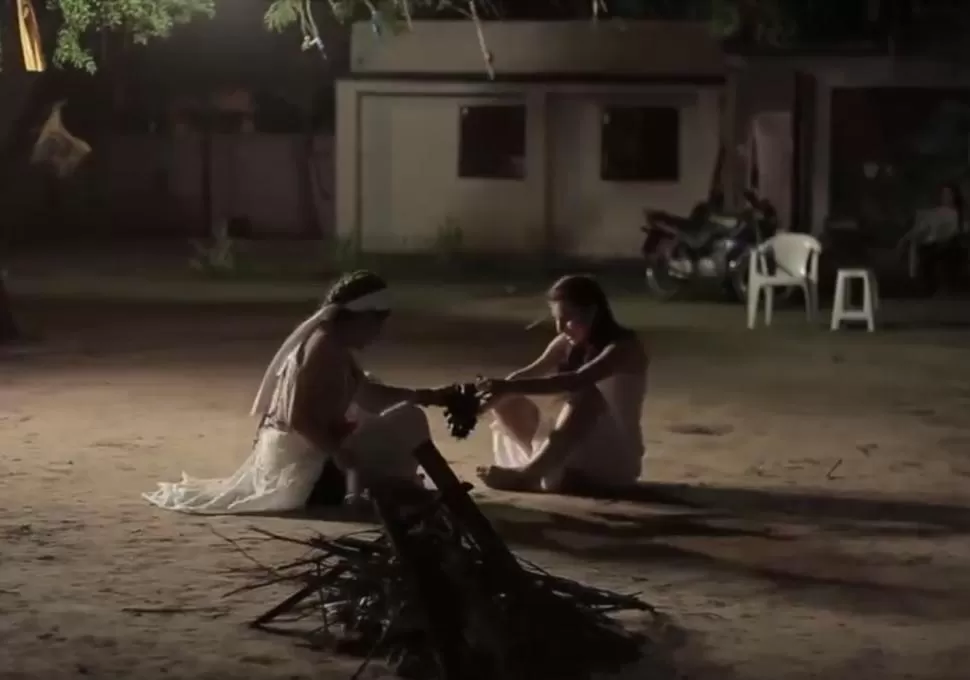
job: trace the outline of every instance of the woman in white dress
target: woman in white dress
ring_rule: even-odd
[[[441,391],[385,386],[360,369],[353,353],[376,340],[389,313],[386,284],[378,275],[364,271],[345,276],[330,289],[321,308],[299,326],[281,346],[265,374],[251,412],[262,417],[251,455],[231,477],[220,479],[195,479],[184,475],[179,483],[161,483],[155,492],[143,495],[150,502],[162,508],[191,513],[234,514],[298,510],[309,504],[334,504],[359,501],[367,479],[379,478],[384,482],[419,483],[417,465],[412,454],[418,447],[431,444],[427,418],[418,406],[439,403]]]
[[[613,488],[633,484],[639,477],[644,450],[640,420],[646,389],[648,357],[636,334],[617,323],[604,291],[593,278],[586,276],[568,276],[558,281],[549,291],[548,300],[558,333],[538,359],[503,380],[483,379],[478,384],[495,419],[492,425],[494,465],[479,469],[479,476],[488,487],[514,491],[542,490],[563,492]],[[530,396],[561,396],[562,406],[554,420],[545,420]]]

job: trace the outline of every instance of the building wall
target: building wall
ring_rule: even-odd
[[[657,91],[640,94],[587,96],[579,95],[550,96],[548,111],[549,141],[553,161],[550,165],[548,178],[552,195],[552,226],[559,252],[582,257],[636,256],[642,241],[639,227],[644,224],[644,208],[655,208],[686,215],[697,202],[706,198],[710,191],[720,141],[718,122],[720,113],[717,88],[700,88],[694,91]],[[676,182],[610,182],[600,179],[600,142],[602,105],[617,103],[675,106],[680,110],[680,180]]]
[[[925,88],[929,89],[970,88],[970,74],[950,64],[918,59],[896,59],[887,57],[818,60],[805,66],[818,77],[816,131],[814,157],[812,222],[814,231],[822,231],[830,211],[832,131],[832,91],[839,88],[867,88],[890,87]]]
[[[970,76],[951,65],[925,60],[860,55],[856,56],[829,56],[755,57],[732,60],[733,120],[731,127],[742,140],[751,114],[770,108],[792,108],[794,101],[794,75],[800,71],[815,76],[816,82],[811,155],[811,176],[809,180],[811,228],[816,234],[823,229],[831,211],[832,93],[838,89],[902,87],[937,89],[970,87]],[[734,179],[739,183],[744,180],[739,176]]]
[[[763,112],[794,112],[795,98],[795,71],[788,62],[764,61],[753,61],[733,70],[730,80],[734,105],[729,125],[729,138],[732,142],[727,150],[731,157],[724,159],[731,166],[726,187],[728,195],[735,199],[749,186],[750,161],[740,147],[747,142],[755,116]]]
[[[55,203],[44,207],[35,202],[24,206],[24,226],[36,222],[36,229],[50,235],[83,229],[85,233],[124,236],[180,237],[203,234],[202,195],[202,147],[197,134],[164,137],[151,135],[122,135],[97,142],[93,153],[73,182],[57,186],[61,194]],[[241,218],[248,220],[256,237],[325,236],[333,232],[333,139],[329,136],[316,137],[311,158],[312,192],[319,223],[316,233],[308,234],[307,210],[297,165],[307,158],[302,135],[214,134],[212,149],[212,204],[214,220]]]
[[[549,251],[587,257],[631,256],[639,247],[643,208],[651,207],[684,213],[707,195],[717,156],[720,126],[719,88],[678,85],[607,86],[519,85],[496,83],[418,83],[402,81],[344,81],[338,87],[336,210],[338,234],[373,252],[402,252],[435,249],[442,228],[460,227],[468,251],[538,253]],[[612,183],[599,180],[601,106],[621,101],[680,106],[681,110],[681,179],[672,183]],[[527,172],[524,181],[461,179],[457,174],[459,110],[463,105],[510,101],[527,103]]]
[[[569,73],[690,75],[723,73],[726,64],[720,46],[705,22],[655,21],[593,21],[585,20],[542,22],[519,21],[513,22],[490,21],[481,23],[485,43],[496,72],[506,74]],[[352,73],[413,73],[432,74],[485,72],[485,61],[474,21],[418,21],[401,33],[376,35],[369,22],[356,23],[353,28],[350,65]]]
[[[476,252],[531,251],[541,246],[543,171],[539,137],[543,122],[536,107],[529,107],[526,179],[515,180],[462,179],[457,176],[459,111],[462,106],[527,101],[523,93],[499,95],[465,93],[453,96],[397,95],[366,94],[360,101],[361,161],[361,184],[359,188],[360,212],[355,216],[361,248],[371,252],[404,252],[433,250],[446,240],[448,229],[460,228],[465,247]]]

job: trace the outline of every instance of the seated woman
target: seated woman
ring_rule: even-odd
[[[966,230],[966,217],[964,203],[959,185],[952,183],[942,186],[938,204],[933,208],[921,210],[915,216],[914,225],[899,242],[899,248],[909,250],[911,275],[919,277],[927,293],[932,294],[957,287],[966,268],[967,255],[964,246]]]
[[[440,391],[386,386],[374,380],[359,368],[353,352],[375,342],[389,313],[385,281],[375,274],[363,271],[343,277],[330,289],[320,310],[301,324],[281,346],[266,372],[251,413],[263,415],[251,455],[232,476],[224,479],[195,479],[184,476],[179,483],[160,483],[157,491],[143,496],[158,507],[190,513],[233,514],[298,510],[314,500],[327,505],[358,500],[362,489],[361,478],[412,484],[419,483],[413,451],[422,446],[432,446],[426,414],[417,406],[437,403]]]
[[[603,289],[592,277],[567,275],[550,289],[548,299],[558,334],[537,360],[502,380],[480,380],[479,387],[495,417],[493,432],[494,465],[479,469],[479,476],[487,486],[503,490],[576,492],[630,485],[639,477],[644,450],[640,420],[646,389],[648,357],[636,335],[616,322]],[[560,395],[565,403],[553,422],[544,422],[535,403],[527,396]]]

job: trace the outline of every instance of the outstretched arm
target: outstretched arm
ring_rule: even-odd
[[[499,393],[504,394],[539,395],[549,395],[579,392],[594,387],[599,382],[617,373],[628,360],[632,347],[626,343],[615,343],[608,346],[596,357],[577,370],[557,373],[551,376],[535,378],[521,377],[514,377],[496,386]]]
[[[564,359],[568,351],[568,341],[566,336],[559,334],[547,346],[539,357],[530,364],[513,372],[508,376],[507,380],[531,378],[547,375],[553,372]]]
[[[404,402],[422,405],[434,405],[437,400],[437,390],[411,388],[387,385],[368,373],[363,372],[358,389],[354,399],[359,406],[368,411],[379,413],[393,405]]]
[[[569,346],[568,338],[560,334],[553,339],[538,358],[528,365],[511,373],[503,383],[513,380],[524,379],[548,375],[554,371],[565,358],[568,352]],[[505,398],[515,394],[488,394],[488,390],[484,390],[485,399],[481,406],[483,410],[498,408],[505,402]]]

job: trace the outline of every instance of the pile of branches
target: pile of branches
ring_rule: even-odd
[[[333,539],[321,535],[303,540],[258,530],[265,538],[301,545],[308,551],[301,559],[270,568],[259,565],[254,579],[235,593],[291,584],[297,591],[253,621],[255,627],[282,632],[280,623],[312,620],[316,641],[329,641],[335,650],[363,658],[358,676],[371,660],[381,658],[402,677],[429,680],[530,680],[534,678],[585,680],[595,672],[614,672],[639,659],[644,641],[617,624],[611,616],[620,611],[653,611],[635,596],[616,594],[557,577],[514,555],[468,494],[471,486],[460,481],[432,444],[417,449],[413,454],[435,489],[373,485],[368,490],[381,528]],[[445,410],[454,436],[465,436],[475,427],[479,401],[472,385],[456,386]]]
[[[252,621],[254,627],[283,633],[287,624],[301,623],[317,642],[324,641],[335,651],[363,659],[358,675],[372,660],[379,659],[405,678],[448,680],[483,680],[541,678],[583,679],[595,672],[614,672],[639,659],[644,640],[618,625],[610,616],[622,610],[653,611],[635,596],[616,594],[553,575],[520,558],[504,565],[440,512],[427,512],[439,499],[431,498],[424,504],[410,504],[409,512],[391,518],[387,505],[379,509],[386,528],[331,539],[320,535],[303,540],[258,530],[265,538],[301,545],[308,551],[301,559],[265,570],[236,593],[293,583],[297,592]]]

